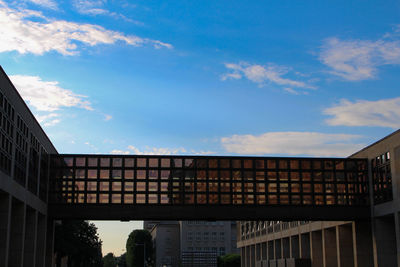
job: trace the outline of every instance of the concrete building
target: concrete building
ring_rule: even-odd
[[[56,150],[2,69],[0,68],[0,167],[0,266],[20,267],[25,266],[29,267],[51,265],[52,257],[54,222],[48,218],[47,204],[48,196],[48,178],[50,154],[57,154]]]
[[[400,206],[400,129],[392,134],[350,156],[352,158],[368,158],[369,170],[368,176],[370,186],[371,220],[363,221],[312,222],[304,221],[285,222],[277,221],[244,221],[238,222],[238,246],[241,252],[243,267],[266,266],[296,266],[294,259],[305,259],[303,263],[298,262],[297,266],[330,267],[389,267],[400,266],[400,222],[399,218]],[[349,184],[348,186],[357,186]]]
[[[180,226],[178,221],[162,221],[164,222],[159,222],[153,225],[151,232],[152,237],[155,250],[156,267],[168,267],[179,266],[180,258]]]
[[[175,260],[179,251],[179,262],[184,266],[212,266],[216,265],[216,260],[217,256],[233,253],[240,253],[236,246],[236,223],[229,221],[170,221],[158,222],[152,221],[146,222],[145,220],[144,227],[154,225],[151,232],[156,251],[156,266],[179,266]]]

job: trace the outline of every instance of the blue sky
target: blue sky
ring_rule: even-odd
[[[322,156],[346,156],[400,128],[400,92],[399,88],[400,36],[400,1],[272,1],[253,3],[238,1],[116,1],[109,0],[71,1],[38,0],[0,1],[0,63],[32,110],[60,153],[179,154]],[[104,244],[104,252],[113,251],[118,255],[124,246],[126,237],[132,227],[138,227],[139,223],[121,224],[119,228],[114,224],[97,222]]]

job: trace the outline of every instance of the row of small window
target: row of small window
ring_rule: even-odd
[[[355,173],[351,172],[332,171],[316,172],[297,172],[275,171],[255,171],[207,171],[203,170],[191,171],[180,171],[160,170],[150,169],[146,170],[98,169],[62,169],[57,171],[54,177],[65,179],[98,179],[96,178],[105,179],[160,179],[164,180],[168,179],[177,180],[187,180],[191,181],[196,180],[224,180],[228,181],[233,180],[246,180],[269,181],[273,181],[277,180],[284,181],[313,181],[318,182],[327,181],[356,182],[367,182],[366,173],[362,172]]]
[[[202,251],[207,252],[215,252],[220,251],[218,252],[222,255],[225,254],[225,247],[194,247],[188,247],[187,250],[189,252],[195,251],[200,252]]]
[[[1,93],[0,94],[0,107],[4,112],[4,113],[8,115],[9,119],[10,117],[13,122],[14,120],[14,114],[15,112],[13,107],[5,96]]]
[[[215,169],[276,169],[309,170],[313,169],[318,170],[366,170],[366,162],[363,160],[331,160],[287,159],[276,159],[272,158],[266,159],[230,159],[226,158],[218,159],[214,158],[208,159],[179,158],[153,157],[126,157],[122,158],[114,157],[78,157],[60,157],[54,158],[56,166],[63,167],[63,166],[72,167],[91,167],[132,168],[136,167],[143,168],[192,168],[196,167],[202,169],[206,168]]]
[[[219,234],[216,232],[195,232],[197,233],[192,232],[188,231],[190,232],[187,232],[187,240],[190,241],[194,241],[192,240],[199,241],[207,241],[211,240],[214,241],[218,240],[223,241],[225,240],[225,232],[219,232]]]
[[[5,173],[9,175],[11,174],[11,161],[10,156],[2,151],[0,151],[0,169]]]
[[[4,133],[0,132],[0,141],[1,149],[7,153],[7,154],[11,155],[12,153],[12,142],[10,140]]]
[[[1,129],[11,138],[13,135],[14,127],[12,123],[5,115],[0,113],[0,120]]]
[[[17,115],[17,128],[22,134],[22,136],[26,137],[24,138],[28,138],[28,133],[29,131],[27,126],[19,115]]]
[[[28,143],[22,135],[18,132],[16,134],[16,144],[20,149],[26,153],[27,153],[28,149]]]
[[[296,205],[368,205],[368,199],[353,195],[282,195],[272,194],[267,196],[263,195],[225,195],[209,194],[207,198],[207,194],[187,195],[183,197],[181,195],[157,194],[145,194],[141,193],[131,194],[123,194],[117,193],[113,194],[99,193],[101,194],[79,192],[58,194],[53,192],[52,197],[52,202],[59,203],[90,203],[109,204],[107,203],[123,204],[183,204],[187,205],[200,204],[245,205]]]
[[[173,193],[212,192],[232,192],[236,193],[241,192],[274,193],[301,193],[344,193],[355,194],[368,192],[368,188],[365,184],[357,183],[348,184],[342,183],[270,183],[247,183],[241,182],[235,183],[212,183],[214,182],[204,183],[200,182],[194,183],[186,183],[182,187],[181,183],[161,182],[107,182],[98,182],[94,180],[82,181],[77,181],[67,180],[60,184],[53,185],[53,189],[59,191],[119,191],[123,190],[125,192],[134,191],[175,192]]]

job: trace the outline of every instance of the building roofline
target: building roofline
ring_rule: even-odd
[[[388,135],[369,145],[354,153],[347,157],[349,157],[349,158],[354,156],[359,153],[377,144],[378,143],[382,142],[384,140],[393,136],[393,135],[400,134],[400,129],[397,130]]]
[[[33,118],[33,119],[37,124],[42,132],[56,152],[58,153],[58,151],[53,144],[50,139],[45,132],[40,124],[35,117],[18,91],[3,68],[0,64],[0,70],[4,75],[6,77],[8,81],[14,89],[17,94],[17,95],[22,101],[29,113]]]

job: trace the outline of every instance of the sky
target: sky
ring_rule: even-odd
[[[110,0],[70,1],[38,0],[0,1],[0,63],[60,153],[149,154],[295,156],[345,157],[400,128],[400,2],[396,0],[376,1],[341,0],[335,1],[274,0],[268,1],[208,0],[198,1]],[[96,222],[103,244],[103,253],[112,252],[119,256],[124,249],[129,231],[142,227],[141,222]]]

